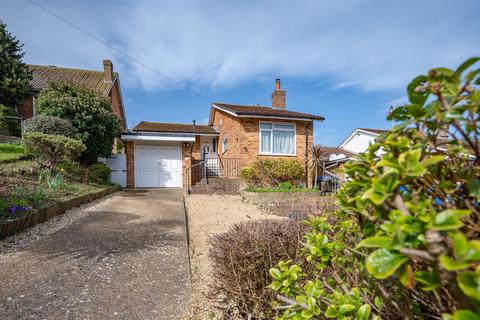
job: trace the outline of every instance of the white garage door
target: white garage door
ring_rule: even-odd
[[[135,178],[137,187],[181,187],[182,162],[181,159],[181,147],[177,146],[149,145],[135,145]]]

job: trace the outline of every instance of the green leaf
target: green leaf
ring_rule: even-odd
[[[275,268],[271,268],[269,271],[271,276],[275,279],[280,279],[282,275],[281,271]]]
[[[368,320],[370,316],[371,310],[371,309],[370,305],[366,304],[363,304],[358,310],[356,315],[356,319],[359,320]]]
[[[445,156],[441,155],[437,155],[428,158],[422,161],[421,164],[426,167],[433,165],[444,160],[445,158]]]
[[[433,230],[443,231],[448,230],[454,230],[459,228],[463,226],[463,223],[460,218],[469,214],[470,214],[470,210],[446,210],[437,214],[433,223],[430,227]]]
[[[428,78],[424,75],[420,75],[413,79],[410,83],[407,88],[407,92],[410,102],[413,104],[423,105],[427,99],[428,97],[428,92],[416,92],[417,87],[424,85]]]
[[[422,285],[422,289],[426,291],[430,291],[440,287],[440,280],[436,273],[432,272],[424,271],[418,271],[414,273],[415,277],[415,280]]]
[[[474,64],[479,61],[480,61],[480,57],[473,57],[468,59],[464,62],[456,69],[455,74],[459,75],[462,73]]]
[[[383,248],[375,251],[371,253],[368,257],[366,261],[366,265],[367,271],[377,278],[380,279],[384,279],[388,277],[394,273],[400,266],[408,260],[408,258],[398,253],[395,253]]]
[[[480,180],[471,180],[467,185],[468,190],[469,190],[471,195],[475,197],[476,197],[477,200],[480,200]]]
[[[351,304],[343,304],[339,306],[339,313],[341,314],[345,314],[355,309],[355,306]]]
[[[464,271],[457,275],[457,282],[459,286],[466,296],[470,297],[480,302],[480,275],[472,271]]]
[[[357,246],[358,247],[372,247],[387,248],[391,242],[391,238],[386,236],[375,236],[367,238],[366,238],[361,241]]]
[[[441,264],[446,270],[451,271],[464,270],[462,269],[468,268],[468,263],[464,262],[464,261],[452,259],[452,258],[446,255],[442,255],[439,259]]]
[[[455,320],[480,320],[480,316],[479,314],[469,310],[459,310],[454,313],[453,318]]]

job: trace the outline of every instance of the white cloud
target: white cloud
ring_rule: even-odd
[[[91,32],[173,79],[195,86],[227,87],[239,82],[254,81],[267,77],[329,78],[338,87],[357,86],[365,90],[397,89],[417,74],[437,65],[455,66],[465,58],[480,53],[480,33],[476,32],[480,27],[476,14],[480,8],[476,1],[373,1],[213,1],[169,1],[73,2],[35,0],[61,16]],[[149,89],[170,88],[172,84],[82,34],[24,1],[1,4],[8,9],[2,15],[11,29],[26,46],[28,62],[101,68],[101,58],[113,57],[115,67],[121,71],[123,84]]]

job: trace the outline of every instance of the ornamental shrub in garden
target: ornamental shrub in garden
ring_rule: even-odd
[[[25,146],[27,150],[34,158],[38,162],[44,167],[50,170],[52,170],[56,168],[60,162],[68,160],[75,160],[85,149],[85,147],[81,141],[60,135],[53,135],[36,132],[31,132],[23,135],[22,142]]]
[[[294,186],[298,185],[304,179],[304,169],[298,160],[277,158],[275,159],[258,159],[250,166],[243,168],[240,173],[240,177],[251,187],[256,186],[277,186],[284,182],[288,182]]]
[[[358,232],[347,233],[358,238],[352,243],[347,243],[341,235],[346,233],[340,230],[334,234],[329,233],[330,228],[338,225],[316,228],[306,236],[307,259],[321,271],[328,266],[339,270],[329,275],[303,274],[297,269],[303,267],[284,263],[271,270],[274,281],[271,288],[279,294],[277,302],[287,309],[279,315],[283,319],[335,318],[344,319],[367,319],[393,311],[400,318],[459,319],[480,319],[480,84],[479,58],[471,58],[454,70],[443,68],[432,69],[425,75],[418,76],[407,87],[409,103],[394,110],[388,118],[398,123],[393,130],[383,135],[356,160],[346,165],[346,173],[349,179],[338,195],[340,209],[335,215],[346,221],[352,221],[344,227],[359,226]],[[349,270],[358,270],[370,276],[369,281],[354,281]],[[286,282],[281,281],[291,277],[293,267],[296,279]]]
[[[49,83],[41,92],[36,102],[38,114],[59,117],[70,122],[77,131],[77,137],[83,142],[86,147],[81,155],[80,160],[83,164],[92,164],[96,162],[98,157],[105,157],[111,155],[114,139],[119,135],[121,127],[120,122],[116,115],[112,111],[109,101],[91,90],[77,85],[64,83]]]
[[[44,116],[40,115],[29,119],[25,121],[24,130],[25,133],[30,132],[38,132],[48,134],[64,135],[65,137],[75,138],[76,130],[68,121],[58,117],[48,116]]]
[[[88,167],[89,171],[88,176],[89,181],[94,183],[101,184],[106,184],[104,185],[110,184],[111,177],[111,173],[112,173],[111,169],[104,164],[102,163],[97,163],[92,165]]]

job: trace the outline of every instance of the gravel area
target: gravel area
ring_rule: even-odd
[[[109,198],[68,212],[21,235],[1,241],[0,249],[0,319],[170,319],[175,319],[181,316],[190,300],[190,283],[182,191],[177,189],[142,189],[120,192]]]
[[[250,220],[271,218],[276,219],[281,219],[280,217],[269,214],[256,206],[243,201],[240,196],[211,195],[190,195],[185,197],[185,202],[187,211],[192,279],[192,301],[182,319],[209,319],[209,315],[214,314],[219,315],[220,311],[214,307],[219,301],[209,293],[209,284],[210,264],[208,256],[208,239],[213,235],[225,232],[234,224]]]

